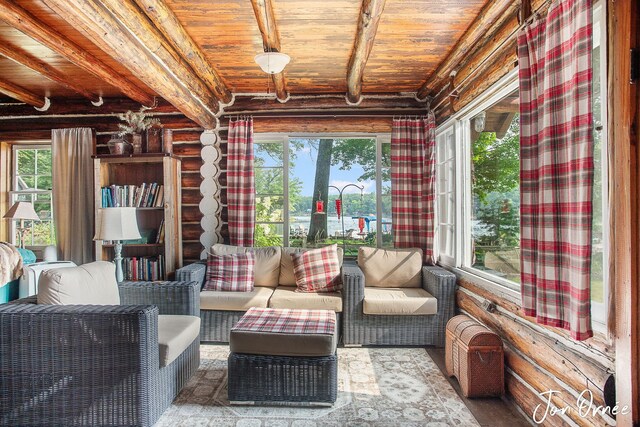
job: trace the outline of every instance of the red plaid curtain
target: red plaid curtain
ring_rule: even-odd
[[[392,219],[394,242],[395,248],[422,248],[426,263],[433,264],[435,178],[435,117],[431,111],[426,117],[413,119],[409,118],[393,119],[391,143]]]
[[[255,199],[253,137],[253,118],[242,118],[229,123],[227,165],[227,191],[228,221],[230,240],[231,245],[253,247],[255,219]]]
[[[535,20],[518,33],[518,43],[520,92],[521,200],[521,273],[523,310],[526,315],[535,316],[539,323],[568,329],[574,339],[583,340],[592,336],[590,313],[590,275],[592,231],[593,150],[592,81],[592,5],[590,0],[556,0],[551,5],[546,18]]]

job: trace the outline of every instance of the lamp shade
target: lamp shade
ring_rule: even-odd
[[[141,236],[138,227],[136,215],[136,208],[132,207],[119,207],[117,208],[104,208],[99,210],[98,221],[94,240],[113,240],[117,241],[139,239]]]
[[[254,57],[255,62],[260,66],[263,71],[269,74],[276,74],[282,72],[285,67],[290,61],[290,57],[286,54],[278,52],[265,52],[259,54]]]
[[[14,204],[4,216],[3,218],[15,219],[32,220],[40,220],[40,219],[34,209],[32,203],[23,201],[19,201]]]

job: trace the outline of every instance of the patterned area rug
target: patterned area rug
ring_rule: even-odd
[[[201,345],[201,366],[188,384],[159,420],[156,427],[173,426],[257,427],[392,426],[480,426],[423,348],[339,348],[338,399],[334,406],[329,408],[230,406],[227,397],[227,366],[228,346],[214,345]]]

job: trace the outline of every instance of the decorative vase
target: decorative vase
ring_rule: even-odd
[[[124,155],[126,142],[120,137],[115,133],[108,142],[107,144],[110,154],[117,155]]]
[[[172,130],[170,129],[163,129],[162,141],[163,143],[163,152],[167,154],[171,154],[172,152],[173,139],[172,138]]]
[[[144,150],[148,153],[158,153],[162,152],[163,147],[162,146],[162,135],[163,129],[158,126],[153,126],[146,131],[146,150]]]
[[[141,154],[142,152],[142,134],[138,133],[132,133],[132,138],[133,154]]]

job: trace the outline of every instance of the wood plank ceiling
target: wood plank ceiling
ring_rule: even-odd
[[[154,96],[170,93],[165,98],[192,118],[204,111],[214,114],[219,108],[210,104],[209,96],[225,104],[225,89],[234,94],[261,94],[278,92],[278,99],[283,103],[289,95],[349,94],[350,100],[357,102],[361,94],[413,94],[419,91],[480,13],[487,0],[329,0],[320,1],[298,0],[124,0],[122,9],[135,8],[145,22],[149,19],[149,30],[140,39],[142,44],[136,52],[149,52],[148,61],[158,59],[159,65],[151,64],[149,73],[167,69],[167,84],[157,84],[123,57],[122,51],[130,48],[120,42],[141,28],[131,28],[133,20],[119,18],[123,31],[118,35],[105,34],[104,23],[118,13],[118,2],[107,0],[90,0],[83,2],[52,0],[0,0],[0,44],[6,47],[4,56],[0,53],[0,83],[16,86],[38,97],[48,97],[54,102],[79,98],[128,97],[142,102]],[[256,54],[278,43],[267,32],[279,33],[280,51],[291,55],[291,61],[282,75],[273,77],[262,72],[253,59]],[[25,28],[14,28],[24,23],[15,19],[16,7],[47,29],[62,37],[63,42],[51,43],[50,33],[39,37]],[[72,43],[92,61],[96,60],[111,78],[82,63],[62,45]],[[169,99],[173,95],[182,102],[183,97],[175,88],[185,87],[195,95],[181,106]],[[199,49],[207,64],[194,65],[189,57],[194,55],[192,47]],[[165,54],[164,58],[151,34],[159,35]],[[212,87],[211,76],[216,74],[222,87]],[[106,18],[96,21],[96,10],[104,10]],[[183,37],[170,34],[188,35],[196,45],[185,42]],[[206,127],[212,126],[212,120],[197,120]],[[184,107],[190,103],[199,104],[197,109]],[[167,32],[170,19],[174,20],[172,30]],[[268,19],[268,11],[273,9],[273,19]],[[166,37],[177,37],[182,39],[167,41]],[[0,100],[8,101],[6,91]],[[82,4],[96,4],[86,9]],[[259,27],[261,21],[264,39]],[[43,76],[49,70],[49,79]]]

